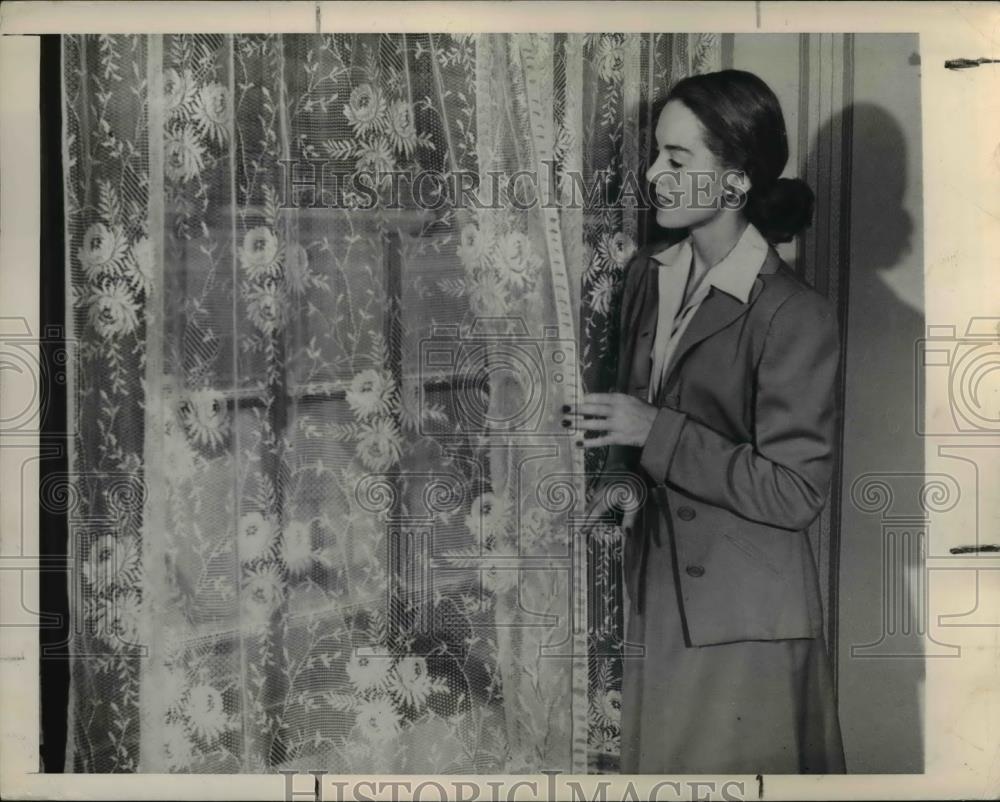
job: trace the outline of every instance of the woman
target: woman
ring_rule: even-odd
[[[641,250],[630,264],[623,295],[617,393],[588,394],[563,422],[595,435],[576,441],[583,448],[611,447],[586,525],[624,511],[626,583],[630,601],[626,627],[626,650],[644,655],[624,660],[621,769],[623,773],[843,773],[844,757],[828,658],[823,641],[818,577],[806,530],[825,504],[831,476],[836,428],[835,385],[839,354],[838,329],[832,305],[795,276],[770,244],[789,240],[811,221],[813,193],[802,181],[779,178],[788,158],[786,130],[778,99],[762,80],[744,71],[729,70],[682,79],[668,95],[655,128],[657,155],[646,176],[656,192],[658,225],[687,231],[687,237],[672,247],[654,246]],[[637,509],[615,509],[614,483],[632,477],[644,491]]]

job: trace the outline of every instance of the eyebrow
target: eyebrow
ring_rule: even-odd
[[[658,138],[654,131],[654,140],[657,144],[657,148],[664,148],[668,150],[677,151],[682,151],[689,155],[693,155],[693,151],[683,146],[677,145],[673,145],[669,144],[661,146]]]

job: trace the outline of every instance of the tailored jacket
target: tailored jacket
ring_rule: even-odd
[[[643,571],[649,547],[673,548],[678,602],[688,646],[747,640],[817,637],[823,633],[817,566],[805,531],[825,505],[831,479],[838,417],[835,389],[840,349],[838,325],[833,305],[801,280],[770,246],[746,303],[713,286],[685,330],[665,370],[656,401],[659,409],[644,447],[610,446],[597,493],[622,480],[637,481],[646,494],[633,531],[626,534],[624,557],[626,586],[631,601],[643,609],[643,583],[659,581]],[[650,355],[657,322],[658,262],[652,255],[665,246],[653,244],[638,251],[628,266],[621,306],[617,390],[647,401],[651,370]]]

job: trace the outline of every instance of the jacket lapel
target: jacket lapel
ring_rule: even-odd
[[[773,247],[769,247],[767,256],[752,287],[747,303],[744,303],[725,292],[712,287],[685,330],[664,372],[660,389],[670,386],[670,379],[688,351],[699,343],[732,323],[748,311],[763,289],[764,284],[759,275],[775,272],[781,259]],[[648,382],[649,368],[649,347],[642,356]],[[655,315],[657,303],[654,303],[653,325],[655,330]],[[655,270],[650,270],[654,275],[654,288],[656,285]],[[645,340],[651,340],[654,335],[650,334]]]

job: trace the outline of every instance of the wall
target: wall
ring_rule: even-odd
[[[849,767],[852,772],[923,772],[922,696],[924,673],[923,645],[914,639],[904,644],[883,639],[882,612],[890,594],[884,591],[883,537],[893,536],[891,521],[859,507],[849,493],[851,485],[869,474],[880,474],[901,501],[908,474],[923,473],[924,442],[916,435],[914,393],[914,345],[924,333],[920,82],[919,47],[916,35],[867,35],[855,36],[853,126],[851,157],[850,277],[847,350],[840,581],[839,664],[840,710]],[[921,515],[920,507],[911,501],[911,508],[892,510],[892,515]],[[904,597],[893,618],[913,611],[911,602]]]
[[[923,770],[921,711],[924,665],[921,643],[912,640],[903,647],[882,637],[885,568],[883,557],[884,517],[853,502],[851,488],[870,474],[923,472],[923,444],[914,432],[913,347],[923,330],[922,194],[918,41],[916,35],[736,34],[733,41],[732,66],[757,73],[772,87],[782,104],[788,130],[790,156],[785,175],[804,177],[817,193],[815,224],[799,242],[779,247],[781,255],[841,308],[844,350],[841,397],[845,416],[840,471],[827,509],[811,536],[817,549],[829,618],[826,631],[835,655],[840,712],[849,772],[909,773]],[[905,592],[898,614],[914,613]],[[887,657],[903,651],[907,657]]]

